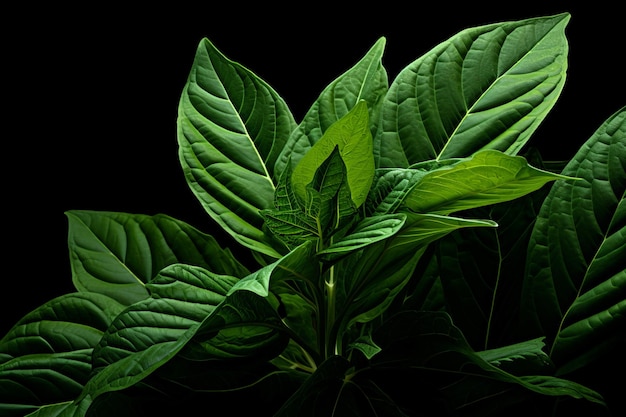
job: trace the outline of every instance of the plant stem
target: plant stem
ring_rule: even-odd
[[[327,280],[325,278],[326,308],[325,333],[325,351],[326,358],[336,354],[336,344],[332,339],[330,333],[335,323],[335,300],[336,296],[335,289],[335,279],[334,274],[335,270],[334,266],[329,269]]]

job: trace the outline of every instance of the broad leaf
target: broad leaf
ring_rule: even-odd
[[[335,241],[328,247],[316,253],[327,261],[331,260],[363,248],[369,245],[379,242],[392,236],[400,230],[404,224],[406,219],[406,215],[402,213],[382,215],[373,217],[369,217],[362,220],[357,224],[354,230],[342,238]]]
[[[580,177],[581,181],[555,183],[541,209],[531,237],[528,252],[527,273],[522,303],[523,311],[522,317],[530,334],[545,334],[552,341],[551,356],[564,373],[587,365],[586,353],[598,346],[598,341],[607,341],[619,335],[626,325],[626,108],[622,108],[608,119],[583,146],[563,170],[563,174]],[[611,344],[605,344],[602,349],[611,349]],[[599,357],[597,352],[589,357]]]
[[[275,172],[283,172],[289,163],[294,168],[300,160],[321,137],[330,126],[347,114],[362,100],[366,101],[369,114],[370,131],[375,133],[378,120],[378,116],[382,102],[388,88],[388,80],[386,71],[382,64],[382,60],[386,39],[382,36],[370,49],[363,58],[351,68],[336,79],[324,89],[290,137],[276,163]]]
[[[402,70],[391,84],[382,108],[379,129],[374,138],[377,157],[377,167],[405,167],[424,160],[466,157],[481,149],[495,149],[514,155],[521,149],[555,103],[562,90],[566,78],[568,46],[564,30],[570,18],[568,13],[557,15],[488,25],[466,29],[440,44]]]
[[[91,355],[94,348],[99,342],[106,329],[118,314],[124,309],[124,305],[102,294],[82,292],[64,295],[51,300],[24,316],[0,341],[0,411],[7,416],[18,416],[45,406],[45,410],[54,404],[72,401],[81,391],[92,371]]]
[[[528,164],[525,158],[518,156],[509,156],[499,151],[485,150],[454,164],[430,171],[412,188],[404,200],[402,205],[412,211],[421,213],[446,214],[512,200],[532,192],[540,188],[548,182],[569,177],[534,168]]]
[[[280,325],[280,319],[268,301],[249,291],[231,291],[238,278],[214,274],[201,268],[177,263],[166,268],[150,284],[151,297],[134,304],[121,313],[111,325],[94,352],[94,366],[101,368],[87,383],[77,401],[92,401],[103,394],[132,387],[142,381],[170,361],[184,348],[185,355],[198,359],[221,359],[259,355],[265,350],[270,349],[276,354],[284,348],[285,341],[276,330]]]
[[[280,175],[274,171],[274,165],[288,138],[297,125],[287,105],[270,86],[244,67],[228,59],[216,49],[210,41],[203,39],[199,44],[193,64],[179,103],[178,130],[179,156],[188,183],[195,195],[212,218],[241,244],[255,251],[275,257],[279,256],[266,239],[262,231],[263,220],[257,211],[271,207],[274,191],[274,182]]]
[[[443,312],[425,312],[407,311],[388,318],[373,335],[373,339],[382,350],[372,358],[366,370],[351,380],[354,384],[360,384],[370,379],[391,399],[400,404],[413,404],[417,401],[436,415],[463,413],[470,415],[487,415],[492,406],[501,412],[514,404],[521,405],[525,402],[531,404],[535,394],[558,397],[565,396],[585,399],[603,405],[602,399],[596,392],[574,382],[544,375],[515,376],[494,365],[508,359],[536,361],[537,354],[542,356],[536,343],[524,343],[494,352],[479,354],[467,344],[460,330],[454,326],[447,314]],[[397,384],[400,377],[404,381],[411,381],[411,389]]]
[[[134,353],[148,350],[151,346],[178,341],[191,328],[198,325],[207,316],[224,300],[228,292],[239,279],[230,276],[215,274],[201,268],[182,264],[175,264],[163,269],[147,286],[151,296],[146,299],[132,305],[116,318],[105,334],[94,354],[94,364],[98,367],[112,364]]]
[[[247,269],[234,258],[230,251],[221,248],[213,237],[202,233],[188,224],[165,215],[152,216],[111,212],[83,211],[68,211],[66,214],[69,221],[69,246],[73,283],[79,291],[89,291],[105,294],[127,305],[148,297],[148,291],[145,286],[163,268],[174,263],[185,263],[202,267],[217,273],[241,277],[247,275]]]

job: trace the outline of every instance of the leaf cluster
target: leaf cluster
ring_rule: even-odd
[[[221,53],[208,39],[201,40],[179,103],[178,132],[179,158],[187,183],[208,215],[252,256],[240,259],[212,236],[169,216],[81,210],[68,211],[70,261],[75,292],[51,300],[23,317],[0,341],[0,409],[5,416],[121,416],[211,408],[242,416],[253,403],[256,416],[562,415],[571,403],[610,415],[603,393],[575,376],[606,358],[617,358],[625,340],[626,302],[626,108],[618,109],[585,143],[572,159],[557,166],[545,163],[529,141],[558,98],[566,79],[568,46],[565,31],[570,15],[562,14],[464,29],[408,65],[390,82],[382,61],[386,38],[380,38],[353,67],[338,77],[323,90],[299,123],[284,100],[267,82]]]

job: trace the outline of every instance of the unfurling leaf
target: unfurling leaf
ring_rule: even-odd
[[[329,127],[317,143],[307,152],[294,169],[292,177],[292,182],[296,193],[302,200],[306,200],[306,187],[313,179],[318,168],[331,154],[336,146],[346,167],[348,184],[351,192],[351,197],[356,207],[360,206],[365,200],[369,191],[374,175],[374,160],[372,152],[372,138],[369,126],[369,119],[366,101],[359,101],[351,111]]]

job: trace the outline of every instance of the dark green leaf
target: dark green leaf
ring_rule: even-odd
[[[397,403],[408,405],[418,401],[431,410],[439,408],[439,414],[472,412],[476,415],[486,415],[491,407],[506,407],[524,401],[532,401],[534,394],[580,398],[602,404],[602,399],[597,393],[574,382],[544,375],[515,376],[486,361],[469,347],[459,329],[454,326],[446,312],[422,312],[409,311],[390,317],[373,335],[373,339],[382,350],[371,359],[365,371],[358,374],[352,381],[356,384],[369,380],[373,381]],[[518,360],[528,356],[533,362],[537,351],[536,344],[522,344],[510,348],[509,356]],[[411,381],[410,388],[399,383],[399,379],[403,381]]]
[[[16,415],[27,410],[33,411],[39,408],[57,403],[72,401],[81,391],[92,371],[91,354],[109,325],[125,307],[113,299],[101,294],[83,292],[64,295],[51,300],[24,316],[0,341],[0,411]]]
[[[612,339],[626,327],[626,108],[622,108],[603,123],[562,171],[564,175],[581,177],[582,181],[561,181],[554,184],[539,213],[529,244],[527,271],[522,303],[523,311],[522,317],[530,334],[545,334],[553,343],[550,356],[565,373],[586,365],[587,352],[603,341]]]

